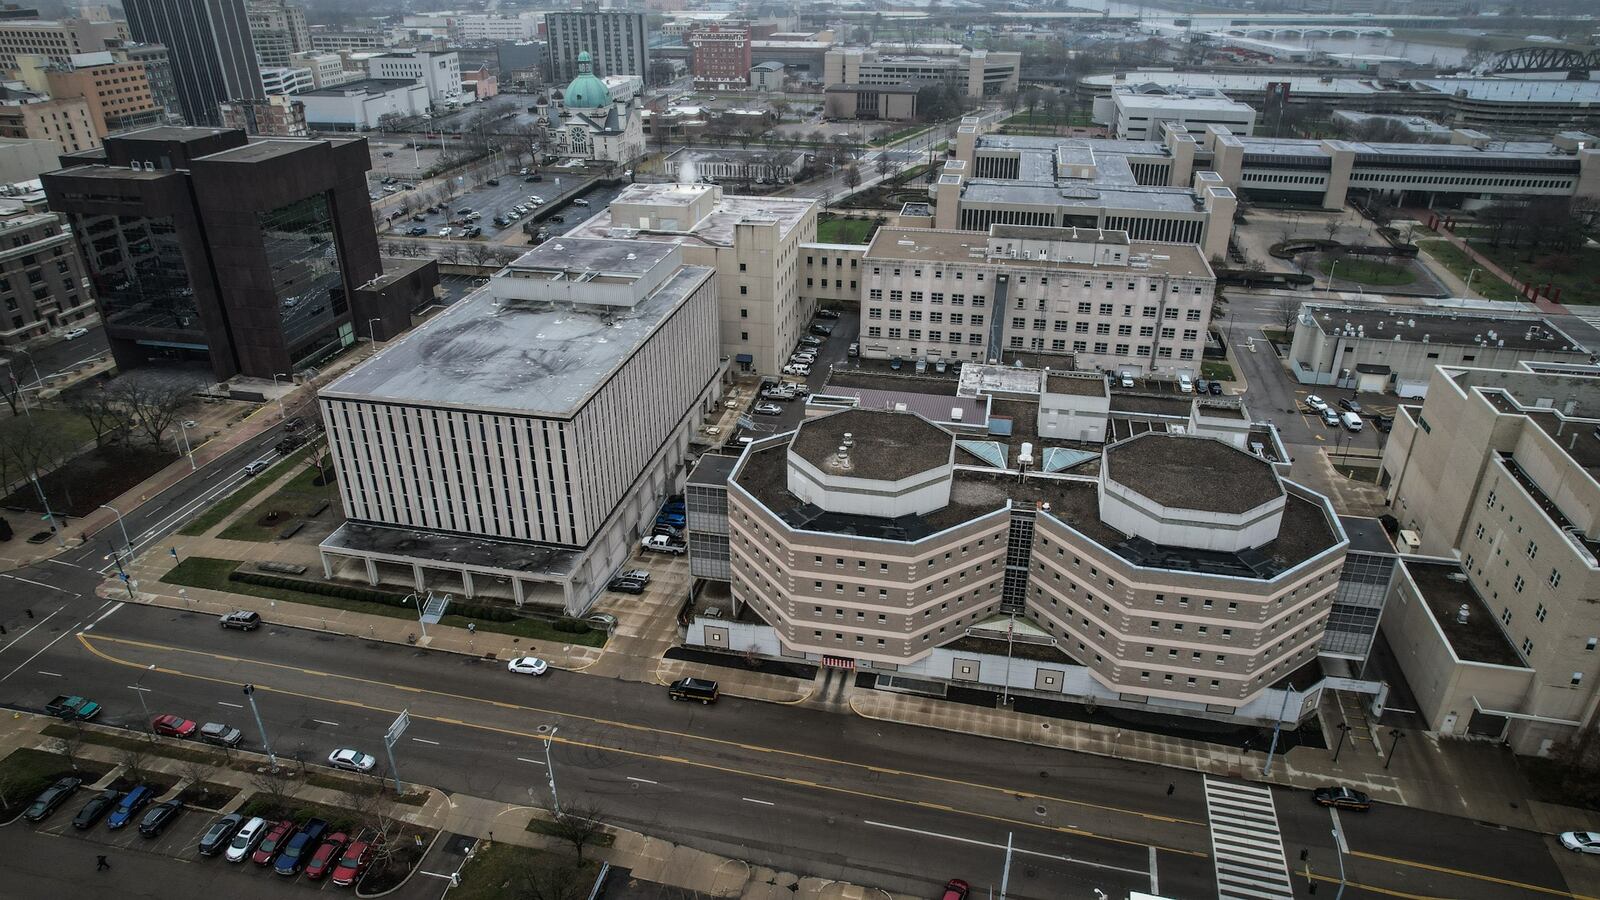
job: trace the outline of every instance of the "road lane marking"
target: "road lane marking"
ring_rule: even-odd
[[[411,712],[412,720],[449,724],[536,741],[549,741],[573,748],[591,750],[658,762],[668,762],[728,775],[784,784],[785,776],[724,766],[700,759],[664,756],[639,750],[520,730],[507,727]],[[947,805],[909,799],[900,796],[818,783],[812,789],[820,792],[950,813],[1018,828],[1033,829],[1142,848],[1153,845],[1147,842],[1101,834],[1070,826],[1051,825],[1001,815],[956,808]],[[161,647],[127,639],[78,634],[80,644],[91,653],[109,662],[131,668],[144,669],[145,665],[116,658],[93,646],[93,640],[141,645],[211,657],[209,652]],[[289,697],[327,703],[339,702],[331,698],[277,687],[256,680],[255,689]],[[162,667],[161,672],[230,687],[236,686],[236,679],[188,673]],[[1205,851],[1157,845],[1160,850],[1201,859],[1209,858]],[[621,729],[670,736],[678,733],[625,723],[613,723]],[[398,715],[400,709],[369,705],[368,712]],[[349,676],[337,677],[384,687],[382,682]],[[568,714],[525,707],[527,711],[564,716]],[[774,750],[771,753],[800,757],[804,754]],[[299,667],[261,663],[265,666],[295,670]],[[569,716],[574,719],[601,722],[605,721],[582,716]],[[1027,796],[1021,792],[1007,791],[1011,797]],[[465,700],[475,699],[464,695],[449,695]],[[719,745],[729,742],[706,739]],[[979,789],[998,790],[974,784]],[[834,762],[818,757],[821,762]]]
[[[1578,900],[1597,900],[1594,898],[1558,889],[1475,873],[1443,866],[1401,859],[1359,851],[1351,851],[1349,856],[1380,862],[1411,867],[1462,878],[1490,883],[1556,896],[1578,898]]]
[[[218,701],[218,705],[226,706],[231,708],[242,709],[244,705],[227,701]]]
[[[439,746],[441,742],[414,737],[411,739],[415,742],[435,746]]]
[[[63,677],[61,674],[53,672],[42,670],[37,670],[37,674],[53,677]]]
[[[0,677],[0,681],[7,680],[29,664],[35,659],[50,649],[56,643],[73,632],[65,630],[43,647],[8,673],[4,677]]]
[[[1150,889],[1151,894],[1159,895],[1159,890],[1158,869],[1157,865],[1158,861],[1158,850],[1153,846],[1149,848],[1149,867]]]
[[[151,692],[153,689],[140,685],[126,685],[127,688],[135,691],[144,692]]]
[[[1342,826],[1337,809],[1329,806],[1329,811],[1332,822],[1332,828],[1339,851],[1344,854],[1348,855],[1350,851]]]
[[[63,593],[74,594],[70,590],[9,574],[0,574],[0,576],[27,584]]]
[[[338,727],[339,723],[325,720],[317,719],[313,719],[312,721],[322,725],[325,725],[334,727]]]
[[[20,634],[4,647],[0,647],[0,654],[11,647],[16,645],[39,627],[43,625],[64,609],[64,606],[53,611]]]
[[[92,631],[100,622],[121,609],[125,605],[125,601],[117,601],[111,609],[107,610],[82,629],[85,632]]]
[[[46,559],[46,562],[71,568],[82,568],[74,563],[67,562],[54,558]]]
[[[745,797],[741,798],[746,802],[749,802],[755,804],[767,806],[775,806],[775,802]]]
[[[627,776],[626,780],[639,783],[654,785],[659,784],[659,782],[653,780],[641,778],[633,776]]]
[[[521,757],[516,757],[517,760],[520,761],[537,765],[543,767],[546,765],[542,760],[533,759]]]
[[[571,721],[591,723],[636,732],[674,737],[682,740],[728,748],[740,748],[775,756],[919,780],[938,785],[965,788],[1004,796],[1008,799],[1021,798],[1066,804],[1082,808],[1127,815],[1148,821],[1202,827],[1206,823],[1176,816],[1146,812],[1014,788],[1001,787],[944,776],[886,768],[773,747],[763,747],[691,733],[653,727],[622,721],[517,704],[513,709],[543,716],[557,716]],[[228,662],[299,672],[301,667],[107,635],[95,635],[93,639],[164,652],[202,656]],[[482,698],[443,691],[405,688],[411,692],[470,703],[491,703]],[[374,687],[396,689],[402,687],[387,682],[334,672],[329,677]],[[112,662],[141,667],[109,655],[85,643],[86,649]],[[677,757],[660,757],[664,761],[692,765],[692,761]],[[433,720],[452,724],[468,724],[459,720],[439,717]],[[191,675],[197,679],[209,676]]]
[[[989,848],[1004,851],[1005,845],[950,834],[919,829],[871,820],[862,820],[865,825]],[[1075,858],[1069,856],[1029,850],[1020,847],[1012,846],[1013,853],[1040,857],[1137,876],[1149,875],[1146,871],[1122,867]],[[1152,846],[1150,850],[1153,855],[1156,848]]]

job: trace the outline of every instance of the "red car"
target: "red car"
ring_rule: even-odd
[[[270,864],[282,848],[289,840],[295,829],[294,822],[287,820],[282,820],[272,825],[251,857],[252,862],[261,866],[266,866]]]
[[[381,842],[381,838],[374,842],[358,841],[349,844],[341,855],[330,879],[335,886],[349,886],[358,881],[373,861],[376,845]]]
[[[164,714],[156,717],[152,722],[152,728],[158,734],[175,737],[186,738],[192,736],[198,729],[197,723],[172,714]]]
[[[328,836],[316,850],[304,870],[305,877],[310,880],[320,880],[333,868],[341,850],[349,840],[349,835],[341,831]]]
[[[947,882],[942,900],[965,900],[968,896],[970,888],[969,884],[963,880],[959,879],[952,879]]]

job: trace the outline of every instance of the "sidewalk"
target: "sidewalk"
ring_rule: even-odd
[[[1526,296],[1530,286],[1515,277],[1476,250],[1465,240],[1448,228],[1443,228],[1437,232],[1439,236],[1462,251],[1487,273],[1499,278],[1514,288],[1517,292]],[[1563,305],[1541,296],[1535,296],[1532,301],[1539,310],[1546,313],[1560,315],[1570,315],[1570,311]]]
[[[608,826],[615,843],[610,847],[590,847],[589,856],[630,870],[635,876],[660,884],[717,897],[738,897],[765,900],[796,896],[816,900],[857,900],[868,897],[904,900],[884,890],[754,866],[744,861],[701,851],[634,831]],[[525,829],[532,817],[549,818],[542,810],[414,785],[429,795],[422,806],[395,805],[396,819],[419,828],[466,835],[566,854],[571,846],[555,838]],[[21,747],[55,753],[54,739],[41,733],[55,719],[17,715],[8,720],[0,733],[0,759]],[[198,812],[219,817],[240,809],[256,791],[247,772],[220,767],[206,775],[206,781],[238,788],[238,793],[219,810]],[[117,748],[85,742],[77,752],[78,758],[112,765],[111,770],[86,790],[110,784],[123,772]],[[148,771],[174,777],[174,787],[156,801],[176,797],[188,785],[181,761],[152,754],[145,764]],[[338,790],[297,783],[290,789],[291,796],[332,807],[348,807],[350,798]],[[89,724],[84,727],[92,732],[127,737],[133,732]],[[158,745],[193,750],[203,745],[164,738]],[[265,763],[260,754],[234,750],[234,755]]]

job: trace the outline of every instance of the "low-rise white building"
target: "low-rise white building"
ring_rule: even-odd
[[[342,57],[338,53],[324,52],[295,53],[291,58],[292,65],[311,70],[313,87],[317,89],[336,86],[357,80],[361,77],[362,72],[346,70]]]
[[[1256,121],[1256,111],[1246,104],[1235,101],[1219,93],[1201,95],[1163,92],[1143,93],[1132,91],[1119,91],[1110,96],[1110,126],[1117,140],[1160,140],[1163,135],[1162,125],[1169,123],[1180,125],[1197,132],[1209,124],[1224,127],[1237,136],[1250,136]]]
[[[321,545],[326,575],[358,563],[370,584],[396,579],[419,590],[449,572],[440,589],[559,605],[571,614],[585,610],[616,568],[627,559],[663,498],[682,486],[691,435],[706,410],[716,407],[723,364],[716,344],[717,288],[712,269],[684,264],[682,251],[673,244],[561,237],[531,250],[476,291],[329,385],[319,396],[348,521]]]
[[[334,87],[304,92],[297,96],[304,103],[306,122],[311,129],[330,131],[362,131],[377,128],[385,115],[395,115],[405,118],[423,115],[429,108],[426,85],[408,80],[363,79]]]
[[[459,101],[462,90],[459,56],[454,52],[434,52],[418,50],[397,50],[372,57],[369,61],[369,74],[376,79],[398,79],[409,78],[426,85],[430,104],[437,106]]]
[[[315,88],[313,72],[309,69],[301,67],[278,67],[260,69],[263,88],[266,94],[298,94]]]

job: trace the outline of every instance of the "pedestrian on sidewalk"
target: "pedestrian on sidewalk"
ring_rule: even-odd
[[[106,855],[97,855],[96,871],[101,871],[108,870],[111,868]]]

